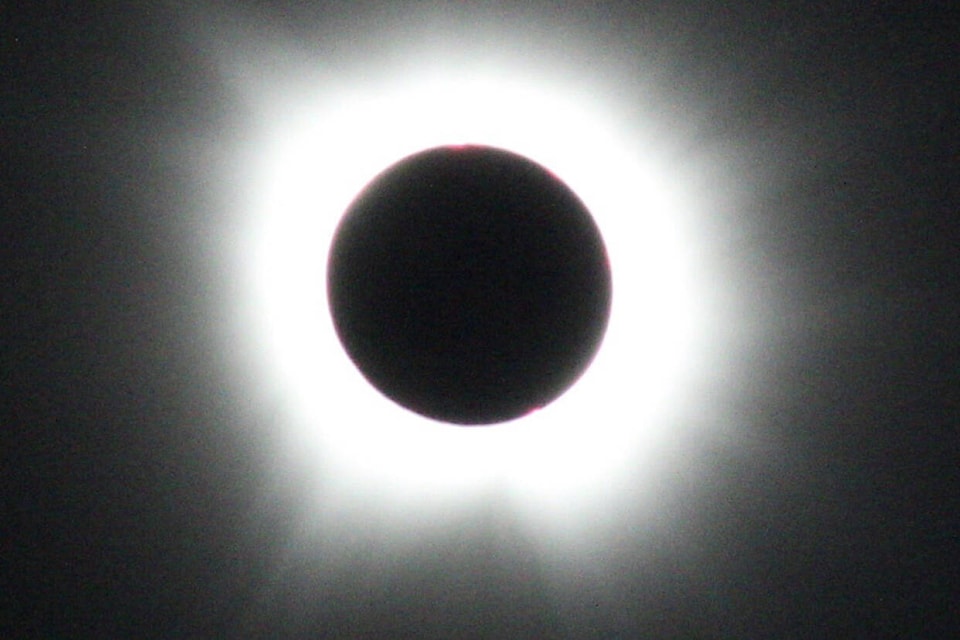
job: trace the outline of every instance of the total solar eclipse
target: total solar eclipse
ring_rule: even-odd
[[[606,328],[611,302],[611,275],[603,240],[589,212],[575,193],[547,169],[515,153],[485,145],[431,148],[398,161],[373,179],[348,207],[335,233],[328,258],[327,289],[330,310],[340,342],[361,373],[380,392],[398,404],[425,417],[459,425],[481,425],[510,421],[552,402],[576,382],[595,356]]]

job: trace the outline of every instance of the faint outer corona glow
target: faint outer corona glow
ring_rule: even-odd
[[[238,257],[248,284],[244,310],[256,324],[255,350],[266,371],[263,378],[281,400],[284,413],[276,432],[285,453],[306,469],[315,466],[325,488],[340,486],[347,496],[425,506],[496,486],[527,505],[569,510],[609,492],[626,465],[653,465],[670,423],[671,401],[696,363],[705,312],[700,302],[706,282],[688,233],[694,217],[681,189],[657,169],[655,149],[619,130],[617,113],[572,84],[551,83],[530,72],[511,72],[501,67],[452,72],[426,66],[422,71],[353,81],[350,77],[281,83],[242,82],[258,112],[261,127],[250,144],[254,150],[245,230]],[[494,427],[466,429],[427,420],[400,407],[379,394],[353,366],[336,337],[325,298],[325,262],[336,225],[353,198],[385,167],[415,152],[442,145],[473,143],[503,148],[542,164],[568,185],[589,208],[603,236],[611,263],[613,298],[608,331],[593,364],[566,395],[516,421]]]

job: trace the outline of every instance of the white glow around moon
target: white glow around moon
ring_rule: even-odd
[[[252,361],[278,412],[268,427],[282,465],[297,467],[297,491],[325,506],[348,503],[355,514],[399,509],[409,514],[456,506],[493,489],[522,507],[519,512],[544,523],[583,515],[588,506],[608,505],[625,478],[652,478],[698,433],[676,428],[678,404],[707,354],[705,326],[711,322],[710,294],[721,288],[720,275],[701,259],[702,239],[693,233],[703,215],[701,202],[683,187],[681,176],[669,176],[656,144],[621,106],[578,85],[576,74],[565,75],[549,64],[503,58],[445,65],[443,52],[414,51],[407,59],[390,58],[394,66],[360,74],[305,71],[300,61],[284,68],[262,62],[247,49],[247,66],[224,64],[225,71],[254,117],[253,130],[244,134],[246,188],[243,195],[242,234],[235,247],[236,271],[242,274],[239,307],[250,331]],[[337,339],[327,305],[325,264],[335,228],[352,199],[382,170],[412,153],[442,145],[472,143],[498,147],[526,156],[555,173],[586,203],[602,233],[611,262],[613,298],[608,332],[591,367],[564,396],[531,415],[499,426],[464,428],[424,419],[380,395],[354,367]]]
[[[616,128],[615,118],[577,91],[495,71],[460,74],[426,71],[399,81],[326,87],[279,106],[267,128],[250,219],[250,308],[257,311],[266,359],[295,407],[296,445],[325,455],[354,483],[373,483],[388,491],[418,492],[457,491],[496,479],[521,492],[545,492],[565,499],[609,475],[639,448],[655,446],[672,388],[679,384],[693,357],[702,310],[697,308],[697,281],[684,227],[689,221],[688,205],[673,186]],[[442,144],[475,143],[504,148],[538,161],[567,183],[587,204],[604,236],[611,262],[614,296],[609,328],[599,355],[582,379],[556,402],[517,422],[486,428],[460,428],[428,421],[397,406],[377,393],[351,364],[335,336],[325,297],[325,262],[336,225],[352,199],[385,167],[412,153]]]

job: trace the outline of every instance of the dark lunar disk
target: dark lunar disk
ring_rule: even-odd
[[[585,206],[569,188],[541,166],[516,154],[486,146],[434,148],[405,158],[376,177],[350,206],[339,226],[330,251],[327,284],[331,312],[341,342],[360,371],[382,393],[408,409],[437,420],[466,425],[490,424],[515,419],[556,399],[578,379],[594,357],[606,328],[611,298],[611,277],[602,238]]]

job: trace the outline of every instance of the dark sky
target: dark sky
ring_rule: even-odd
[[[958,623],[960,472],[960,304],[960,165],[959,23],[945,3],[794,3],[741,2],[722,10],[693,3],[613,3],[436,10],[454,41],[483,19],[551,38],[559,52],[572,31],[596,43],[595,62],[658,69],[657,76],[619,84],[624,100],[654,86],[678,137],[692,150],[726,141],[745,148],[734,171],[782,176],[716,225],[728,236],[729,263],[751,273],[750,295],[776,290],[789,304],[765,311],[779,328],[734,371],[714,371],[727,391],[699,402],[705,413],[733,410],[756,437],[783,444],[775,456],[704,455],[695,461],[710,486],[670,493],[660,536],[640,538],[625,489],[622,514],[603,525],[602,542],[563,571],[541,560],[533,544],[495,500],[397,550],[370,530],[355,533],[364,542],[323,547],[341,551],[299,557],[295,493],[277,486],[265,448],[271,415],[254,394],[258,372],[237,369],[225,331],[235,282],[203,254],[207,239],[226,232],[230,197],[243,171],[197,174],[195,160],[163,152],[169,140],[240,135],[250,118],[185,33],[202,31],[232,11],[276,38],[308,45],[319,63],[351,64],[350,38],[323,38],[338,29],[361,33],[405,11],[269,2],[190,13],[172,2],[135,10],[130,3],[80,3],[70,10],[29,3],[0,11],[0,250],[2,257],[0,368],[0,634],[4,637],[682,637],[686,638],[943,637]]]

